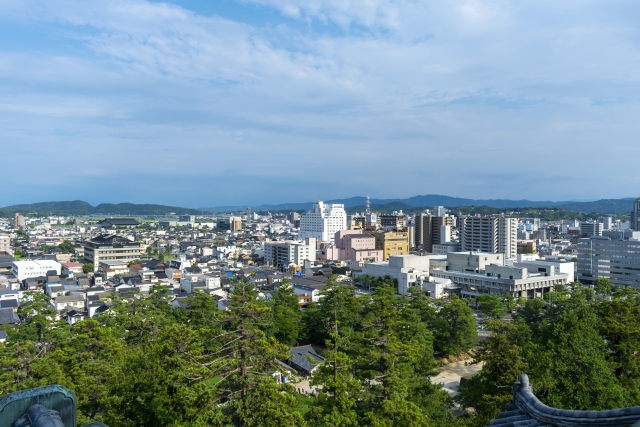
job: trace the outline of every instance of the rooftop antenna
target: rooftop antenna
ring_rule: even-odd
[[[368,196],[366,197],[365,212],[366,214],[370,214],[371,213],[370,204],[370,197]]]

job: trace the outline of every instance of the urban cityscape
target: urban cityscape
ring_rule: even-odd
[[[0,0],[0,132],[5,182],[0,197],[0,427],[640,427],[640,203],[639,38],[640,5],[630,1],[376,0],[48,0]]]

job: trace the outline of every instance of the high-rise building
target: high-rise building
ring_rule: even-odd
[[[473,251],[504,254],[506,259],[512,259],[517,257],[517,231],[518,221],[516,218],[472,217],[464,217],[459,220],[461,251]]]
[[[603,230],[611,230],[613,227],[613,218],[611,217],[600,217],[599,219],[598,217],[598,222],[602,224]]]
[[[585,222],[581,222],[580,227],[580,233],[585,236],[602,236],[603,224],[599,222],[593,221],[587,221]]]
[[[383,214],[379,216],[379,222],[382,227],[386,227],[403,228],[406,226],[406,215],[400,211],[398,212],[394,212],[391,214]]]
[[[18,230],[19,229],[24,229],[25,227],[25,217],[22,215],[18,213],[15,213],[14,218],[14,229]]]
[[[629,233],[632,237],[625,240],[613,240],[608,237],[600,237],[582,238],[578,240],[578,261],[577,266],[578,280],[584,284],[592,284],[597,278],[608,278],[612,284],[619,286],[627,286],[640,288],[640,239],[640,232]]]
[[[347,217],[343,204],[326,204],[322,201],[318,201],[314,204],[313,209],[301,215],[300,220],[300,226],[299,239],[313,238],[323,242],[333,242],[335,233],[338,231],[347,229]]]
[[[634,199],[633,210],[631,214],[631,229],[636,231],[640,231],[640,198]]]
[[[447,209],[442,206],[436,206],[434,209],[434,216],[441,217],[445,216],[447,212]]]
[[[220,231],[229,231],[233,232],[242,230],[242,220],[240,217],[232,216],[226,217],[219,217],[217,221],[217,229]]]
[[[424,213],[422,214],[417,214],[414,221],[415,225],[415,247],[422,246],[422,249],[428,252],[433,252],[433,244],[439,244],[450,241],[450,236],[451,226],[453,226],[453,217],[449,216],[432,216]],[[448,236],[442,233],[448,233]]]

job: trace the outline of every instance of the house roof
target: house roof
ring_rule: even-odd
[[[5,300],[0,300],[0,308],[14,307],[18,307],[18,301],[15,299],[3,299]]]
[[[109,218],[104,220],[97,223],[96,225],[101,227],[124,226],[135,226],[140,225],[140,222],[132,218]]]
[[[70,295],[68,296],[59,296],[55,298],[55,302],[56,304],[61,303],[76,302],[80,302],[85,300],[84,296],[80,295]]]
[[[20,322],[20,320],[12,308],[0,308],[0,324],[6,324],[4,323],[12,324],[16,324]]]
[[[289,354],[289,361],[293,364],[303,369],[308,372],[310,372],[320,363],[325,360],[323,357],[318,355],[311,345],[307,345],[305,346],[291,347]],[[311,362],[312,359],[315,363]]]

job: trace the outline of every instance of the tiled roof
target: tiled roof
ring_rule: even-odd
[[[524,374],[520,376],[520,382],[514,383],[514,395],[513,404],[506,405],[507,412],[499,413],[497,418],[490,422],[490,426],[509,427],[540,427],[544,426],[553,427],[605,427],[609,426],[630,427],[640,420],[640,407],[633,407],[599,411],[565,410],[548,407],[538,400],[532,391],[528,376]]]

